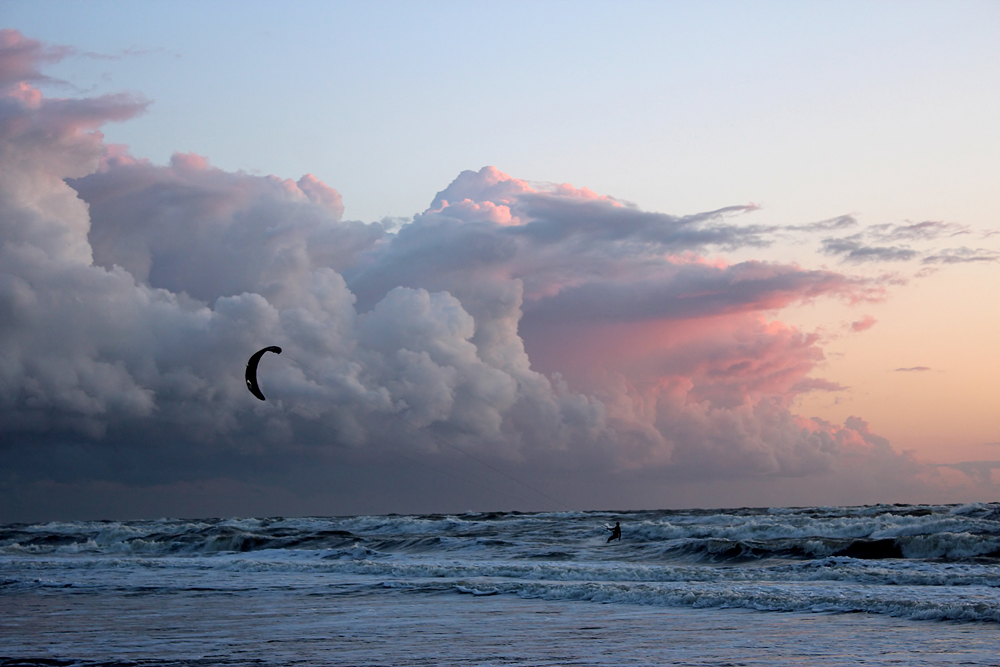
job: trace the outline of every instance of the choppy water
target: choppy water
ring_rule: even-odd
[[[767,655],[746,655],[744,644],[797,623],[793,637],[807,636],[813,627],[838,655],[837,632],[853,635],[860,624],[902,637],[910,627],[914,638],[955,638],[925,664],[949,664],[953,654],[967,664],[990,664],[1000,638],[1000,504],[962,506],[891,506],[628,512],[503,513],[448,515],[78,522],[0,526],[0,605],[7,610],[0,621],[0,657],[37,660],[221,664],[314,661],[332,664],[583,664],[706,664],[697,652],[680,656],[670,652],[714,622],[731,629],[711,645],[721,660],[741,660],[746,664],[797,664],[780,645]],[[603,619],[628,632],[623,645],[612,630],[598,648],[572,656],[574,642]],[[606,523],[622,522],[622,542],[606,543]],[[556,635],[565,637],[563,657],[544,657],[556,647]],[[812,655],[813,664],[852,664],[846,653],[842,663]],[[870,664],[884,664],[851,639]],[[493,636],[500,642],[492,653],[480,655]],[[635,653],[645,642],[662,653]],[[428,626],[405,620],[416,613]],[[532,613],[551,619],[539,627]]]

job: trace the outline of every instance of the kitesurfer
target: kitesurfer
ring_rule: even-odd
[[[605,526],[606,530],[610,530],[612,534],[608,539],[607,544],[616,539],[621,541],[621,531],[620,522],[615,521],[617,522],[613,528]]]

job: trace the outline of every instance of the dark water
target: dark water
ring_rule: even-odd
[[[7,661],[55,660],[54,664],[146,662],[150,664],[607,664],[847,664],[990,664],[1000,631],[1000,504],[974,505],[560,513],[75,522],[0,526],[0,655]],[[729,628],[709,646],[691,642],[710,628]],[[605,525],[622,522],[623,540],[608,545]],[[575,640],[591,636],[587,652]],[[867,632],[864,645],[848,637]]]

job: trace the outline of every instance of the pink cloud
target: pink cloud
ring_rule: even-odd
[[[836,392],[847,390],[849,388],[841,384],[820,378],[806,378],[797,382],[791,387],[791,391],[798,393],[804,393],[813,391]]]
[[[536,191],[528,182],[510,177],[493,166],[487,166],[476,172],[469,170],[461,172],[448,187],[438,193],[427,210],[431,212],[439,212],[448,206],[448,202],[461,202],[467,200],[477,203],[487,201],[500,205],[510,203],[519,195]]]
[[[851,323],[851,329],[855,332],[859,332],[867,330],[874,326],[878,322],[875,318],[869,315],[865,315],[862,319]]]
[[[578,188],[568,183],[561,183],[551,187],[546,191],[556,196],[590,200],[598,200],[607,202],[615,206],[621,206],[622,204],[612,197],[601,195],[585,187]]]
[[[26,38],[19,31],[11,29],[0,29],[0,89],[13,84],[47,81],[53,80],[41,73],[41,65],[57,62],[74,52],[72,48],[56,46],[47,46],[38,41]]]
[[[306,174],[299,179],[296,183],[298,189],[302,192],[313,202],[322,205],[333,213],[338,218],[342,216],[344,208],[340,194],[337,190],[327,185],[311,174]]]
[[[302,279],[319,263],[328,266],[353,262],[357,251],[374,243],[383,234],[380,227],[349,223],[339,227],[344,208],[339,193],[310,174],[294,180],[226,172],[211,166],[207,158],[194,154],[173,154],[169,166],[157,166],[129,155],[123,147],[111,147],[103,158],[98,172],[70,183],[90,205],[91,220],[90,238],[95,262],[104,267],[122,266],[142,282],[206,300],[247,292],[263,293],[276,300],[293,293],[296,279]]]
[[[512,216],[508,206],[501,204],[496,204],[490,201],[475,202],[470,199],[465,199],[457,202],[450,202],[446,200],[441,200],[441,209],[435,212],[441,212],[450,217],[455,217],[466,222],[489,222],[505,226],[521,224],[521,219]]]
[[[205,157],[192,153],[174,153],[171,157],[171,166],[174,170],[181,171],[202,171],[207,170],[211,167],[208,161]]]
[[[591,390],[597,391],[609,374],[620,373],[635,385],[653,387],[695,403],[706,401],[720,407],[750,404],[768,395],[786,405],[799,391],[815,389],[806,377],[823,358],[817,336],[804,334],[780,322],[767,322],[759,318],[736,314],[709,318],[638,323],[624,323],[526,332],[525,345],[540,368],[563,374]]]

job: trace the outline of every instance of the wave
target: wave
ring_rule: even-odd
[[[87,522],[5,526],[0,529],[0,552],[13,554],[134,553],[153,555],[198,554],[228,552],[245,552],[268,549],[315,549],[334,548],[356,542],[358,538],[349,531],[327,526],[309,525],[303,526],[301,520],[233,519],[194,521],[165,520],[150,522]]]
[[[153,597],[177,593],[266,594],[280,590],[300,590],[309,595],[384,595],[386,588],[404,594],[516,595],[521,597],[659,606],[730,607],[777,611],[868,612],[925,620],[1000,622],[1000,503],[970,505],[833,507],[620,512],[498,513],[439,515],[62,522],[0,525],[0,596],[37,592],[109,593]],[[623,541],[607,544],[605,525],[619,520],[623,526]]]
[[[845,557],[832,557],[799,562],[791,561],[766,562],[749,567],[688,564],[650,564],[646,563],[484,560],[434,559],[403,557],[355,545],[351,548],[314,552],[261,551],[250,554],[220,554],[212,556],[138,557],[75,557],[68,568],[65,560],[56,556],[33,560],[28,568],[20,567],[30,575],[18,583],[44,582],[46,572],[79,572],[72,585],[85,585],[102,572],[150,572],[149,578],[160,580],[162,570],[196,571],[205,575],[169,584],[181,591],[217,585],[226,590],[239,583],[241,574],[286,575],[336,575],[399,581],[452,580],[598,582],[626,583],[699,582],[761,583],[774,582],[837,582],[876,586],[979,587],[1000,589],[1000,568],[991,563],[916,563],[905,560],[868,561]]]
[[[0,526],[0,554],[23,556],[121,554],[156,556],[221,554],[280,550],[313,551],[349,549],[358,544],[374,552],[413,555],[573,561],[599,560],[733,564],[773,560],[810,560],[833,557],[873,560],[894,559],[964,561],[1000,559],[1000,503],[955,506],[872,506],[857,508],[799,508],[625,512],[497,513],[454,515],[381,516],[131,521],[61,522]],[[622,521],[623,541],[605,549],[605,522]]]
[[[454,590],[460,593],[472,592],[477,595],[514,594],[524,598],[539,598],[547,600],[588,601],[609,604],[634,604],[650,606],[712,608],[742,608],[765,611],[829,613],[850,613],[865,612],[917,620],[977,622],[1000,623],[1000,608],[993,599],[981,600],[974,595],[962,596],[951,595],[944,599],[928,599],[922,595],[908,595],[906,591],[895,591],[892,595],[880,590],[878,595],[865,591],[837,589],[804,590],[802,586],[727,586],[723,587],[679,585],[672,586],[628,585],[589,582],[575,584],[506,582],[487,587],[456,583]]]

